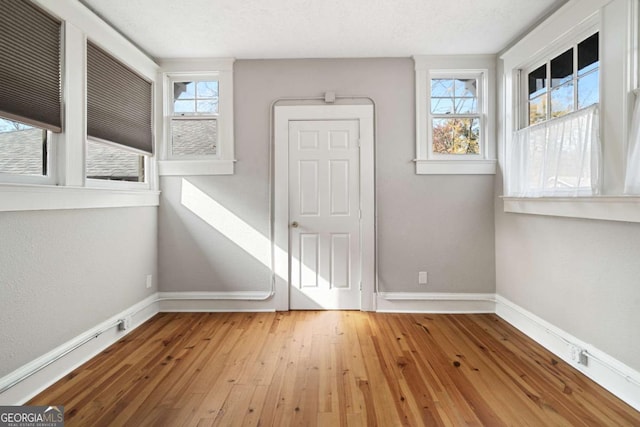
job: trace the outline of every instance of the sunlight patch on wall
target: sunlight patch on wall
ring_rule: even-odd
[[[181,204],[208,224],[269,269],[271,269],[271,243],[268,237],[262,234],[190,182],[182,178]],[[288,281],[288,269],[286,265],[275,266],[275,273],[280,277]],[[287,259],[287,253],[277,246],[275,250],[279,256],[275,259]]]

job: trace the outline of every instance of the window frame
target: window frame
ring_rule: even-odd
[[[495,115],[495,67],[496,57],[492,55],[454,55],[450,56],[414,56],[416,87],[416,159],[416,174],[495,174],[496,168],[494,127]],[[447,154],[433,153],[432,126],[432,118],[453,117],[480,117],[480,154]],[[432,78],[478,78],[478,114],[443,115],[431,113],[431,82]]]
[[[158,163],[159,176],[221,175],[233,175],[235,167],[234,146],[233,91],[233,65],[234,59],[227,58],[203,60],[185,60],[171,59],[165,60],[160,63],[163,84],[162,95],[158,97],[162,99],[163,123],[162,127],[163,131],[161,157]],[[171,125],[174,118],[173,113],[173,82],[192,81],[218,81],[218,115],[196,116],[192,117],[215,117],[217,121],[217,128],[216,155],[177,156],[171,155]]]

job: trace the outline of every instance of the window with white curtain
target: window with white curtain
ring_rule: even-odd
[[[628,148],[626,170],[624,186],[624,193],[630,195],[636,195],[640,194],[640,89],[634,90],[635,96],[635,104],[632,117]]]
[[[564,116],[516,131],[510,144],[507,180],[507,196],[516,197],[546,197],[591,196],[599,194],[601,175],[601,151],[599,133],[598,106],[592,106]]]

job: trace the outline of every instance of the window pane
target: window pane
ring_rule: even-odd
[[[446,119],[432,119],[433,152],[437,154],[480,154],[479,142],[480,128],[480,122],[478,118],[466,118]]]
[[[214,114],[218,113],[218,102],[217,97],[216,99],[204,100],[198,100],[197,103],[197,110],[199,113]]]
[[[87,178],[96,179],[143,182],[144,180],[144,156],[129,151],[124,149],[115,147],[110,145],[89,140],[87,143],[87,157],[86,168]]]
[[[456,101],[456,107],[455,114],[468,114],[477,112],[477,98],[456,98],[455,103]]]
[[[477,97],[477,79],[456,79],[455,82],[455,97]]]
[[[546,64],[528,74],[528,86],[529,100],[537,96],[546,91],[546,85],[547,75]]]
[[[452,98],[431,98],[431,112],[435,114],[450,114],[454,112],[454,106]]]
[[[599,102],[599,69],[578,79],[578,109],[584,108]]]
[[[454,79],[431,79],[431,97],[452,97],[454,90]]]
[[[551,117],[553,118],[565,115],[572,111],[573,111],[574,101],[573,82],[571,82],[552,90],[551,95]]]
[[[532,125],[546,120],[547,112],[547,98],[546,94],[540,96],[529,101],[529,124]]]
[[[195,107],[196,105],[194,100],[176,100],[174,103],[174,113],[180,114],[191,113],[193,113],[192,114],[196,112],[196,108]]]
[[[195,99],[195,86],[196,86],[194,82],[174,82],[174,100],[179,99]]]
[[[578,76],[585,74],[599,66],[599,48],[598,44],[599,40],[599,35],[596,33],[578,44]]]
[[[551,60],[551,86],[556,87],[572,79],[573,75],[573,49],[570,49],[562,54]]]
[[[192,120],[172,120],[171,124],[172,140],[171,153],[175,156],[186,156],[217,155],[217,119],[208,120],[194,119]]]
[[[41,176],[46,175],[46,131],[16,122],[4,119],[0,119],[0,173],[14,174],[19,175],[37,175]]]
[[[207,98],[211,98],[218,97],[218,81],[202,81],[197,83],[197,99]]]

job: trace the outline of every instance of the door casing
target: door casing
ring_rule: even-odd
[[[374,311],[375,283],[375,183],[374,130],[374,105],[288,105],[274,107],[274,174],[273,178],[274,192],[274,225],[273,244],[275,283],[275,310],[284,311],[289,309],[290,262],[289,229],[289,121],[296,120],[358,120],[360,129],[360,206],[362,217],[360,225],[362,286],[360,294],[362,311]]]

